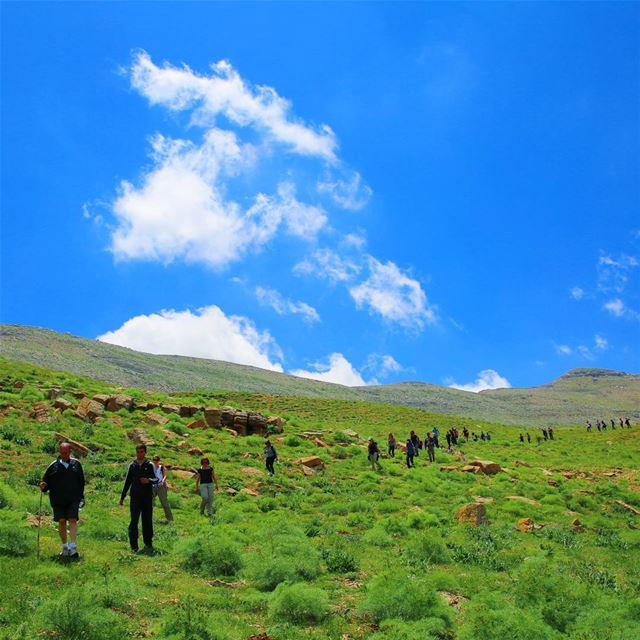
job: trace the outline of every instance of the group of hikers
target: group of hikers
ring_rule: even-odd
[[[406,464],[409,469],[415,466],[415,457],[419,456],[421,450],[426,450],[429,462],[435,462],[435,450],[441,448],[439,437],[440,433],[438,427],[433,427],[422,440],[412,429],[403,447],[406,458]],[[476,442],[480,440],[484,442],[491,440],[491,433],[480,432],[480,436],[464,427],[461,433],[457,428],[451,428],[446,432],[445,437],[447,444],[447,453],[453,453],[453,447],[458,445],[460,440]],[[368,440],[368,459],[372,470],[382,471],[382,467],[379,460],[381,455],[378,444],[371,436]],[[387,440],[387,453],[389,457],[394,458],[395,452],[398,447],[396,439],[393,433],[389,433]]]
[[[129,464],[119,502],[121,507],[129,493],[130,517],[128,536],[131,549],[134,553],[139,553],[139,524],[141,520],[143,545],[142,553],[153,555],[153,510],[156,496],[164,511],[167,524],[173,522],[173,515],[168,498],[167,471],[159,455],[154,455],[150,461],[147,457],[147,445],[138,443],[135,450],[135,459]],[[57,521],[62,548],[59,556],[63,559],[75,559],[79,557],[77,546],[78,521],[84,502],[85,477],[81,462],[71,457],[72,449],[70,443],[64,442],[59,445],[59,456],[48,466],[39,485],[42,492],[48,492],[54,520]],[[195,492],[201,496],[200,514],[212,517],[214,508],[214,489],[219,490],[218,479],[208,457],[202,457],[195,473]],[[275,473],[274,464],[278,459],[277,451],[270,441],[266,439],[264,449],[267,471],[272,477]]]
[[[596,419],[596,428],[598,432],[606,431],[608,427],[606,420]],[[628,417],[624,419],[622,418],[618,419],[620,429],[627,428],[631,428],[631,424]],[[612,430],[616,430],[616,420],[612,417],[610,420],[610,426]],[[586,428],[587,432],[591,432],[593,428],[592,424],[588,419],[586,422]]]
[[[542,441],[555,440],[554,431],[552,427],[545,428],[541,428],[536,434],[536,439],[538,444],[542,442]],[[530,433],[526,432],[524,436],[522,432],[519,435],[519,439],[520,443],[524,443],[526,438],[526,443],[531,443],[532,439]]]

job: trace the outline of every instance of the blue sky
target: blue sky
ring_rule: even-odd
[[[240,362],[347,384],[420,380],[472,389],[539,385],[574,367],[591,366],[640,371],[640,6],[636,3],[257,3],[3,3],[2,8],[2,321],[40,326],[158,353],[178,353]]]

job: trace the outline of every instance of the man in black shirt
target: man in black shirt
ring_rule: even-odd
[[[64,442],[59,445],[59,457],[49,465],[38,487],[44,492],[48,491],[54,519],[58,522],[59,533],[62,546],[61,558],[78,558],[77,545],[77,532],[80,508],[84,502],[84,494],[85,480],[83,470],[79,461],[71,457],[71,447],[69,443]],[[67,536],[67,522],[69,527],[69,536]]]
[[[143,443],[136,446],[136,459],[129,464],[124,486],[121,494],[120,505],[124,504],[127,493],[130,488],[130,521],[128,532],[131,549],[134,553],[138,552],[138,521],[142,515],[142,534],[145,547],[144,551],[149,554],[153,554],[153,521],[152,517],[153,501],[152,487],[158,482],[152,462],[146,458],[147,447]]]

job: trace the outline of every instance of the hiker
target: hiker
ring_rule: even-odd
[[[85,480],[83,470],[79,461],[71,456],[71,447],[69,443],[63,441],[59,446],[59,456],[47,468],[39,486],[42,492],[49,492],[49,498],[53,511],[53,519],[58,522],[58,529],[62,547],[60,559],[70,558],[77,559],[79,556],[77,550],[77,532],[80,508],[84,505],[84,494]],[[67,523],[69,530],[67,535]]]
[[[599,418],[596,423],[596,427],[598,432],[602,431],[601,430],[601,426]]]
[[[425,442],[426,450],[427,448],[429,462],[435,462],[435,440],[432,436],[428,436]]]
[[[393,434],[389,432],[388,437],[388,455],[391,457],[395,457],[396,440]]]
[[[447,431],[445,436],[447,443],[447,449],[451,449],[452,436],[450,431]]]
[[[481,431],[480,438],[483,443],[485,440],[485,435],[483,431]]]
[[[620,428],[623,428],[624,426],[623,419],[621,418],[619,418],[619,424]]]
[[[631,428],[631,426],[629,418],[626,418],[625,421],[625,426],[628,426],[626,427]]]
[[[435,447],[440,448],[439,439],[439,431],[437,427],[432,428],[432,436],[434,440],[435,446]]]
[[[163,508],[167,524],[173,522],[173,516],[171,508],[168,501],[168,486],[166,480],[166,468],[161,463],[160,456],[156,455],[153,458],[153,465],[155,474],[158,481],[152,488],[154,503],[157,496]]]
[[[542,428],[542,434],[545,441],[549,440],[548,439],[548,434],[546,429],[544,428]]]
[[[379,461],[379,457],[380,453],[377,442],[371,437],[368,437],[368,458],[370,462],[371,466],[371,470],[375,470],[377,468],[378,471],[382,471],[382,467]]]
[[[531,443],[531,437],[528,431],[526,434],[527,442],[530,443]]]
[[[476,433],[474,432],[472,432],[472,440],[473,442],[477,442],[478,438]]]
[[[139,552],[138,541],[138,521],[142,518],[142,533],[144,545],[144,553],[149,555],[153,554],[153,520],[152,516],[153,504],[153,487],[158,481],[153,464],[146,458],[147,448],[145,444],[137,444],[136,449],[136,458],[129,464],[119,503],[122,507],[127,494],[130,489],[130,523],[128,529],[128,533],[131,550],[135,553]]]
[[[616,426],[615,428],[615,420],[613,419],[610,420],[611,424],[612,430],[615,430]]]
[[[491,436],[490,432],[487,432],[486,435],[486,439],[487,441],[491,441]]]
[[[463,434],[465,441],[467,441],[468,443],[469,437],[469,432],[466,426],[465,426],[463,430]]]
[[[414,445],[411,439],[407,439],[406,444],[406,463],[408,468],[411,468],[415,466],[414,460],[415,450]]]
[[[265,440],[264,452],[266,459],[266,467],[268,472],[270,476],[274,476],[275,472],[274,468],[274,464],[278,459],[277,453],[274,446],[271,444],[270,440]]]
[[[552,440],[554,440],[554,435],[553,428],[551,427],[549,427],[548,430],[549,439]]]
[[[204,516],[205,506],[209,517],[213,516],[214,487],[215,482],[215,488],[219,490],[218,480],[213,467],[211,466],[208,458],[204,457],[200,460],[201,467],[197,470],[195,492],[201,495],[200,514]]]
[[[605,420],[604,419],[601,421],[601,425],[602,431],[606,431],[607,429],[607,424]]]
[[[519,434],[519,439],[521,443],[524,443],[524,437],[522,433]]]
[[[419,438],[416,433],[412,430],[410,433],[410,439],[413,445],[414,453],[415,456],[419,456]]]
[[[591,432],[592,430],[592,425],[589,420],[588,422],[587,420],[586,424],[586,428],[587,432]]]

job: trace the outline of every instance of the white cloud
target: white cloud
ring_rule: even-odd
[[[347,386],[363,386],[366,384],[361,375],[345,357],[340,353],[333,353],[328,356],[328,362],[324,363],[315,363],[311,364],[312,370],[295,370],[288,372],[292,375],[300,377],[339,384]]]
[[[576,347],[576,351],[584,358],[589,360],[593,360],[594,358],[593,354],[590,348],[584,345],[579,345]]]
[[[595,335],[594,339],[595,347],[597,350],[602,351],[606,350],[608,347],[608,340],[602,336],[600,335]]]
[[[609,301],[603,305],[603,308],[613,315],[617,317],[622,317],[625,313],[625,306],[622,300],[618,298],[616,298]]]
[[[293,271],[297,274],[313,275],[320,278],[326,279],[334,283],[347,281],[353,279],[361,270],[361,266],[350,258],[343,257],[331,249],[317,249],[310,257],[294,266]]]
[[[401,372],[403,368],[392,355],[369,354],[366,365],[364,368],[379,377],[384,378],[391,374]]]
[[[570,291],[570,295],[573,299],[578,301],[584,298],[585,293],[583,289],[579,287],[573,287]]]
[[[301,315],[305,321],[311,323],[320,321],[320,317],[316,309],[304,302],[294,302],[283,297],[277,290],[258,286],[255,290],[256,297],[262,303],[274,309],[279,315],[294,314]]]
[[[333,131],[326,125],[313,128],[291,115],[291,103],[278,95],[274,88],[263,86],[251,87],[226,60],[211,64],[211,75],[200,75],[185,65],[179,68],[166,63],[161,67],[155,65],[146,52],[140,52],[135,56],[130,72],[132,86],[147,98],[151,104],[160,104],[174,111],[193,110],[192,123],[200,126],[213,127],[220,116],[241,127],[251,126],[266,134],[270,139],[285,144],[295,153],[319,157],[334,162],[337,143]]]
[[[358,172],[354,172],[348,179],[326,179],[317,183],[317,189],[319,193],[325,194],[329,195],[334,202],[344,209],[351,210],[360,210],[366,205],[372,194],[372,190],[366,185],[362,184],[362,180],[361,176]]]
[[[127,321],[118,329],[98,336],[98,340],[149,353],[179,355],[221,360],[282,372],[282,365],[276,361],[282,359],[282,352],[268,331],[259,331],[249,318],[238,316],[228,316],[216,305],[201,308],[194,313],[187,311],[164,310],[157,314],[141,315],[134,317]]]
[[[504,388],[509,388],[512,386],[507,379],[502,376],[496,371],[492,369],[487,369],[479,372],[477,379],[473,382],[465,384],[458,384],[454,382],[448,385],[452,388],[476,393],[484,390]]]
[[[601,292],[608,293],[613,292],[620,294],[624,291],[628,283],[632,270],[639,266],[640,262],[636,256],[624,254],[614,257],[608,254],[604,254],[600,256],[598,263],[598,288]]]
[[[387,321],[394,322],[409,328],[422,329],[426,323],[433,324],[436,320],[435,308],[428,305],[427,298],[419,282],[411,278],[401,271],[394,262],[381,263],[370,255],[368,261],[369,275],[367,279],[358,285],[351,287],[349,291],[358,308],[368,306],[371,311],[380,315]]]
[[[571,347],[570,346],[565,344],[560,344],[562,345],[555,345],[556,352],[561,355],[571,355],[573,351]]]
[[[343,242],[346,246],[355,248],[356,249],[363,249],[367,242],[366,234],[361,231],[356,233],[356,232],[345,235]]]

